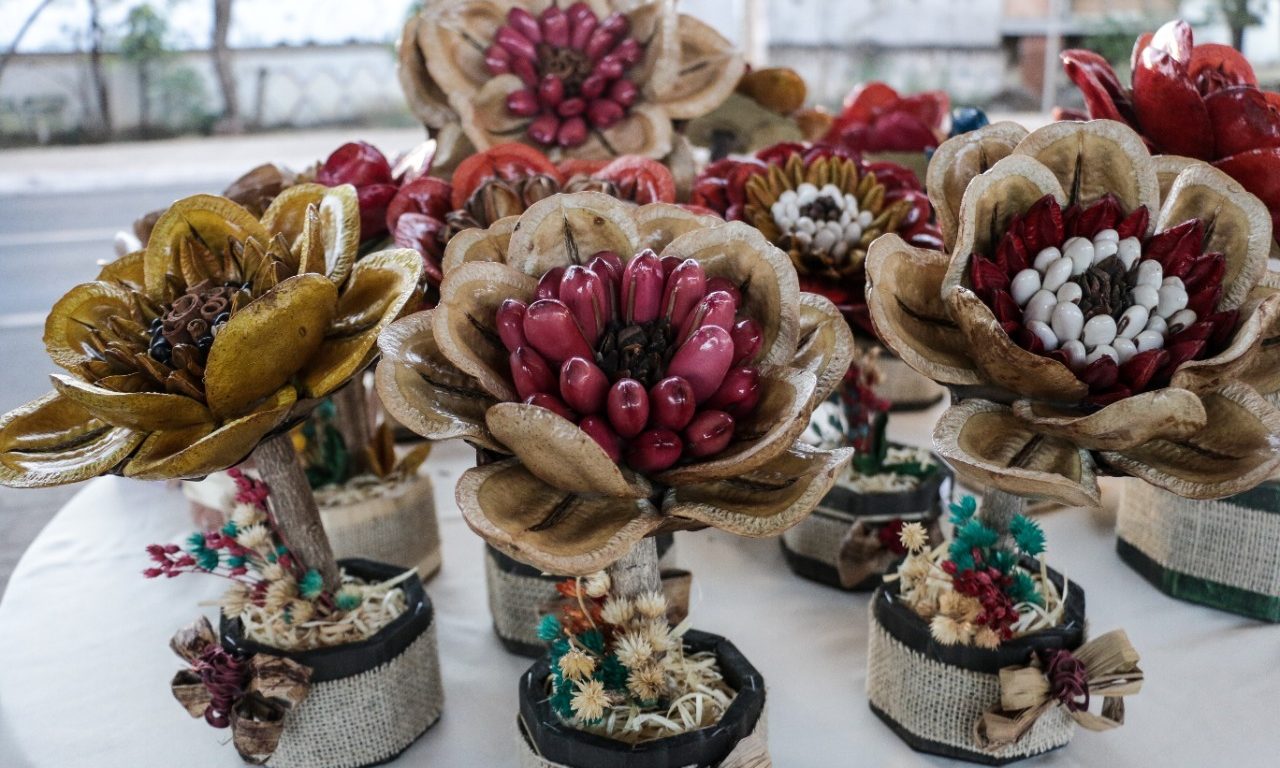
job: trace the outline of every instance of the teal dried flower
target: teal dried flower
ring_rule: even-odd
[[[192,552],[196,560],[199,567],[205,570],[210,571],[217,569],[220,560],[218,552],[203,547]]]
[[[335,602],[338,609],[345,612],[357,609],[363,601],[357,589],[342,588],[335,596]]]
[[[238,528],[234,521],[227,521],[221,529],[221,533],[229,537],[233,538],[238,535]]]
[[[1035,557],[1043,553],[1045,549],[1045,536],[1040,526],[1034,521],[1020,514],[1014,517],[1010,524],[1010,531],[1019,549],[1026,555]]]
[[[574,713],[571,704],[573,698],[574,690],[572,683],[560,676],[553,684],[553,694],[550,698],[551,705],[558,715],[567,720],[572,718]]]
[[[626,690],[629,671],[614,654],[607,655],[597,669],[594,676],[609,690]]]
[[[246,562],[246,558],[244,556],[236,555],[231,555],[226,558],[226,565],[231,568],[236,568],[244,566]]]
[[[538,625],[537,632],[539,639],[545,642],[551,642],[559,638],[563,631],[562,626],[557,616],[553,614],[547,614],[542,617]]]
[[[204,549],[206,546],[206,539],[204,533],[196,532],[189,535],[187,542],[188,547],[194,550]]]
[[[1013,571],[1018,562],[1018,558],[1016,554],[1007,550],[1000,549],[991,553],[989,557],[989,564],[1004,574],[1008,574]]]
[[[299,590],[301,595],[305,598],[310,599],[314,599],[320,596],[324,587],[323,578],[319,572],[315,569],[309,569],[303,576],[299,583]]]
[[[966,524],[973,516],[976,512],[977,506],[976,499],[972,496],[966,495],[957,502],[953,502],[950,506],[951,516],[950,520],[952,524],[958,528]]]
[[[999,534],[979,520],[971,519],[955,531],[955,539],[967,548],[985,549],[994,546],[999,539]]]
[[[568,640],[564,638],[559,638],[551,642],[550,647],[550,652],[553,658],[556,659],[568,652],[571,646]]]
[[[598,654],[603,655],[605,651],[605,643],[603,634],[597,629],[591,629],[579,635],[577,639],[583,646]]]
[[[1044,603],[1043,598],[1036,587],[1034,580],[1025,571],[1018,571],[1013,574],[1013,579],[1006,591],[1015,603],[1024,602],[1042,606]]]

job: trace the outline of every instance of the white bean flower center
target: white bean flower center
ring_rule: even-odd
[[[1009,291],[1022,312],[1022,323],[1040,340],[1046,351],[1064,350],[1071,369],[1077,373],[1105,355],[1121,365],[1139,353],[1163,347],[1171,336],[1196,322],[1196,313],[1187,308],[1188,294],[1180,277],[1164,277],[1160,261],[1142,258],[1142,243],[1136,236],[1120,239],[1115,229],[1105,229],[1090,239],[1073,236],[1060,247],[1049,246],[1036,254],[1033,265],[1015,274]]]
[[[852,194],[844,193],[833,184],[827,184],[820,188],[806,181],[793,190],[784,191],[770,209],[772,217],[783,237],[779,244],[785,248],[794,247],[803,254],[826,255],[836,259],[843,258],[861,241],[863,231],[874,221],[873,212],[859,209],[858,201]]]

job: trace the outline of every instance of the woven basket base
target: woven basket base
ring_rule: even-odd
[[[321,517],[337,558],[361,557],[406,568],[416,567],[422,580],[426,581],[440,569],[442,562],[439,528],[434,502],[433,486],[429,476],[421,475],[411,481],[395,495],[368,499],[351,504],[320,506]]]
[[[828,562],[815,558],[807,557],[791,549],[784,538],[778,537],[785,561],[792,572],[801,577],[841,591],[854,592],[870,592],[880,585],[883,580],[883,575],[874,575],[847,589],[841,586],[838,572],[835,566]]]
[[[1216,501],[1191,501],[1135,481],[1128,484],[1117,514],[1117,551],[1121,559],[1162,592],[1176,598],[1263,621],[1280,623],[1280,485],[1269,482],[1247,493]]]

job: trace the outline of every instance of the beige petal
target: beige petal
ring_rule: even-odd
[[[95,279],[99,281],[123,283],[140,290],[145,287],[145,251],[134,251],[104,265]]]
[[[638,2],[627,14],[630,25],[630,34],[644,45],[644,56],[638,64],[625,74],[641,88],[641,100],[648,102],[659,102],[674,89],[680,69],[680,49],[679,20],[674,3],[664,2]],[[608,8],[601,16],[609,14],[614,9]]]
[[[205,374],[205,391],[210,409],[220,420],[240,416],[254,409],[258,401],[276,392],[313,357],[324,341],[324,334],[336,311],[337,289],[327,278],[314,274],[301,274],[287,279],[234,314],[216,336],[208,357]]]
[[[1181,496],[1196,499],[1221,498],[1248,490],[1270,477],[1280,466],[1280,412],[1249,386],[1236,382],[1204,396],[1203,403],[1207,416],[1206,427],[1193,435],[1178,439],[1157,439],[1121,452],[1104,452],[1100,455],[1109,465]]]
[[[1269,395],[1280,391],[1280,312],[1273,309],[1266,312],[1266,321],[1260,323],[1257,349],[1251,354],[1242,357],[1248,362],[1237,373],[1238,377],[1264,395]],[[1175,374],[1175,381],[1188,366],[1184,365],[1179,374]],[[1238,337],[1246,334],[1243,329],[1236,332]],[[1245,326],[1251,321],[1245,320]]]
[[[110,317],[131,318],[133,304],[129,290],[113,282],[96,281],[75,286],[55,303],[46,318],[43,339],[47,350],[54,363],[72,372],[77,372],[81,363],[100,358],[95,352],[90,339],[91,331],[96,328],[106,328]]]
[[[634,209],[633,216],[639,232],[639,247],[661,252],[675,238],[688,232],[720,224],[724,221],[715,215],[699,214],[675,204],[653,203]]]
[[[520,216],[509,216],[498,220],[485,229],[474,228],[463,230],[450,238],[442,259],[442,271],[446,273],[464,263],[478,261],[505,263],[511,237]]]
[[[942,296],[942,283],[950,263],[949,257],[940,251],[911,247],[894,233],[877,238],[869,250],[866,262],[867,285],[866,298],[876,333],[893,352],[912,368],[928,378],[944,384],[975,385],[982,383],[983,379],[972,358],[968,341],[950,316]]]
[[[466,470],[458,482],[456,498],[464,518],[470,527],[490,544],[519,560],[552,573],[564,575],[585,575],[602,569],[629,552],[635,543],[658,529],[663,519],[648,500],[594,495],[578,495],[547,485],[514,458]]]
[[[181,428],[202,424],[212,424],[214,419],[205,405],[187,396],[156,392],[139,392],[135,393],[117,392],[91,385],[70,377],[54,374],[51,378],[56,391],[78,404],[95,417],[109,425],[145,432]]]
[[[554,267],[587,263],[598,251],[609,250],[617,252],[625,262],[638,251],[639,236],[632,214],[634,206],[598,192],[580,192],[550,196],[532,205],[521,216],[509,241],[507,264],[519,272],[538,278]]]
[[[263,245],[269,241],[267,230],[245,209],[225,198],[211,195],[197,195],[175,202],[157,221],[147,245],[145,260],[146,293],[154,300],[163,300],[166,274],[181,275],[178,263],[179,242],[189,238],[203,242],[216,256],[225,253],[232,238],[242,243],[252,237]]]
[[[284,190],[272,203],[263,216],[262,223],[273,234],[279,233],[284,235],[294,255],[314,253],[323,253],[323,265],[308,265],[305,270],[324,274],[337,285],[341,285],[349,274],[358,252],[360,240],[360,214],[356,189],[350,185],[328,187],[318,184],[299,184]],[[312,209],[318,217],[318,228],[310,228],[305,225],[308,214]]]
[[[1031,156],[1054,173],[1066,195],[1064,207],[1068,204],[1090,205],[1108,194],[1114,195],[1127,213],[1145,205],[1153,214],[1159,207],[1161,199],[1156,167],[1141,137],[1126,125],[1113,120],[1095,120],[1086,122],[1063,121],[1049,124],[1032,132],[1016,148],[1015,153]]]
[[[533,299],[537,285],[536,280],[505,265],[486,262],[471,262],[459,266],[447,274],[441,285],[441,300],[431,315],[435,341],[446,359],[463,373],[472,377],[497,400],[508,401],[516,399],[516,393],[510,379],[509,355],[496,330],[494,318],[497,309],[505,299],[513,298],[527,303]]]
[[[423,278],[424,266],[421,256],[411,249],[392,249],[368,255],[357,261],[339,297],[335,316],[326,333],[324,342],[299,373],[302,392],[308,397],[323,397],[336,390],[371,363],[376,355],[376,344],[379,332],[420,301],[419,285]]]
[[[759,360],[761,366],[787,366],[794,357],[799,336],[798,306],[800,298],[798,279],[788,256],[766,240],[758,230],[742,222],[729,222],[716,226],[693,230],[672,240],[659,255],[699,261],[708,277],[725,277],[738,286],[743,298],[742,310],[761,325],[763,333],[763,351]]]
[[[1156,169],[1161,201],[1167,200],[1174,181],[1183,170],[1192,165],[1201,164],[1201,161],[1186,157],[1174,155],[1157,155],[1152,157]]]
[[[669,490],[663,505],[663,513],[678,519],[683,518],[743,536],[764,537],[777,535],[804,519],[833,486],[837,476],[845,471],[854,449],[846,448],[827,451],[797,443],[766,464],[717,481],[683,486]]]
[[[1046,434],[1017,417],[1009,408],[987,401],[975,399],[951,406],[943,415],[934,430],[934,450],[970,481],[990,485],[1012,494],[1033,498],[1048,498],[1070,506],[1099,506],[1100,498],[1093,460],[1089,453],[1062,438]]]
[[[765,369],[760,376],[760,401],[752,412],[736,422],[733,440],[724,451],[705,461],[679,466],[658,474],[655,479],[664,485],[681,486],[732,477],[767,464],[788,449],[807,426],[817,378],[810,372],[793,369]]]
[[[1088,388],[1066,366],[1054,359],[1029,352],[1015,344],[1004,331],[989,307],[970,290],[962,286],[956,286],[946,296],[947,305],[967,341],[975,363],[986,381],[1017,394],[1034,399],[1071,403],[1079,402],[1088,395]]]
[[[647,498],[653,490],[645,479],[621,468],[612,461],[596,441],[570,421],[545,408],[520,403],[504,402],[491,407],[486,414],[486,423],[495,439],[517,456],[528,470],[553,487],[576,493],[638,498]]]
[[[625,155],[638,155],[657,159],[661,159],[673,150],[673,130],[670,116],[657,104],[639,103],[632,107],[627,116],[611,127],[593,134],[593,140],[579,148],[575,148],[566,154],[587,159],[602,159]],[[599,149],[594,148],[593,144],[599,144]]]
[[[1202,219],[1206,234],[1203,251],[1222,253],[1226,259],[1226,270],[1223,280],[1223,295],[1217,306],[1221,310],[1234,309],[1244,302],[1267,269],[1267,261],[1272,242],[1271,217],[1265,205],[1222,171],[1203,163],[1187,165],[1175,179],[1157,219],[1155,231],[1160,232],[1193,218]]]
[[[1237,328],[1230,344],[1213,357],[1185,362],[1172,377],[1172,385],[1204,393],[1240,377],[1265,394],[1280,387],[1280,350],[1277,350],[1275,337],[1280,331],[1280,293],[1241,306]]]
[[[456,120],[457,116],[448,104],[447,95],[432,78],[427,68],[426,53],[420,42],[423,29],[421,16],[415,14],[405,24],[397,50],[397,71],[402,91],[414,116],[430,128],[437,129]]]
[[[1027,400],[1019,400],[1012,405],[1015,414],[1045,434],[1067,440],[1080,447],[1095,450],[1125,450],[1157,438],[1174,439],[1191,435],[1205,426],[1206,414],[1199,397],[1191,391],[1171,387],[1143,393],[1126,398],[1089,413]]]
[[[483,150],[498,144],[515,141],[527,141],[525,131],[532,118],[514,115],[506,106],[509,94],[525,88],[520,78],[512,74],[503,74],[492,78],[465,100],[455,97],[451,101],[458,113],[460,124],[467,137],[476,148]]]
[[[110,426],[95,418],[81,406],[56,392],[52,392],[0,416],[0,484],[20,488],[44,487],[81,481],[109,472],[119,465],[143,440],[145,435],[126,428]]]
[[[690,15],[679,14],[676,32],[679,39],[679,67],[672,82],[666,87],[653,89],[653,97],[671,119],[691,119],[708,113],[721,103],[733,92],[745,69],[745,62],[740,51],[711,27]]]
[[[292,387],[286,386],[272,394],[253,412],[214,429],[212,425],[200,425],[173,431],[156,432],[149,436],[124,468],[125,476],[147,480],[189,479],[202,477],[238,464],[248,456],[265,436],[287,421],[296,402],[296,394]]]
[[[1011,122],[1001,122],[951,138],[939,146],[934,153],[926,176],[928,193],[942,231],[946,250],[950,251],[954,245],[959,224],[960,205],[966,188],[975,177],[985,172],[1013,151],[1014,147],[1027,135],[1026,128]]]
[[[856,352],[854,338],[844,317],[829,299],[815,294],[802,293],[800,299],[799,324],[799,340],[792,366],[808,371],[816,376],[817,383],[806,411],[810,410],[829,395],[840,383],[851,365]]]
[[[458,112],[458,101],[466,99],[493,77],[484,62],[484,51],[493,40],[499,27],[505,23],[506,4],[479,0],[468,0],[464,2],[428,2],[420,15],[418,41],[431,78],[448,98],[454,109]]]

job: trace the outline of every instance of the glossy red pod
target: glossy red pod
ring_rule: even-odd
[[[673,356],[667,367],[668,375],[681,377],[687,380],[693,388],[696,401],[700,403],[712,396],[720,386],[733,361],[734,347],[729,333],[720,327],[711,326],[695,330]]]
[[[656,426],[678,431],[684,428],[694,416],[696,409],[695,395],[691,386],[685,379],[677,376],[671,376],[660,381],[651,387],[649,394],[651,418],[651,423]]]
[[[705,407],[724,410],[733,415],[741,417],[751,412],[759,401],[760,393],[759,371],[753,367],[738,367],[729,371],[717,391],[706,401]]]
[[[551,394],[543,392],[539,392],[527,397],[524,402],[527,404],[538,406],[554,412],[569,421],[576,421],[578,417],[570,407],[562,400]]]
[[[706,277],[701,265],[695,259],[685,259],[675,266],[667,277],[662,300],[662,313],[676,328],[680,328],[688,316],[706,295]]]
[[[703,458],[715,455],[723,451],[733,439],[735,422],[732,416],[726,412],[718,410],[705,410],[698,413],[683,431],[687,451],[692,457]]]
[[[659,316],[664,284],[664,277],[661,262],[651,249],[646,249],[630,261],[624,268],[621,295],[623,321],[629,324],[638,324],[652,321]]]
[[[621,461],[623,453],[623,441],[609,425],[606,418],[598,416],[588,416],[579,423],[579,428],[588,435],[605,450],[606,454],[615,462]]]
[[[683,452],[684,446],[680,436],[671,430],[656,428],[644,432],[631,441],[627,449],[627,463],[635,470],[646,473],[658,472],[669,468],[678,462]]]
[[[596,414],[603,410],[610,387],[608,378],[600,368],[587,358],[579,357],[571,357],[564,362],[560,370],[559,386],[562,399],[577,412],[584,414]]]
[[[559,300],[569,308],[577,322],[588,345],[593,347],[607,324],[610,312],[605,283],[594,271],[584,266],[573,265],[566,268],[559,289]]]
[[[559,365],[569,358],[577,356],[589,359],[593,357],[593,351],[586,341],[572,312],[564,303],[553,299],[539,299],[526,308],[522,325],[525,337],[531,346],[553,363]]]
[[[524,332],[523,325],[527,304],[518,300],[509,298],[504,300],[495,313],[495,323],[500,338],[509,352],[513,352],[519,347],[528,345]]]
[[[648,394],[642,383],[633,379],[625,378],[618,381],[609,389],[606,401],[606,411],[610,424],[619,435],[626,438],[634,437],[642,431],[648,422],[650,413]]]
[[[546,360],[531,347],[521,346],[509,355],[509,364],[513,383],[520,398],[524,400],[537,393],[550,393],[556,391],[556,377]]]

